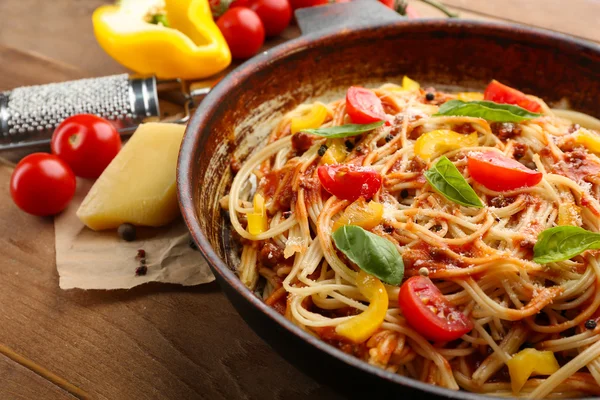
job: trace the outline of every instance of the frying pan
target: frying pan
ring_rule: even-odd
[[[512,25],[451,19],[441,20],[403,20],[377,1],[356,1],[296,11],[303,35],[257,56],[240,66],[221,81],[202,102],[188,125],[178,161],[178,193],[182,213],[194,239],[207,260],[221,287],[245,321],[280,354],[304,372],[352,397],[387,395],[415,396],[419,398],[447,398],[482,399],[482,395],[453,391],[422,383],[369,365],[329,345],[301,330],[265,304],[241,283],[235,273],[238,262],[238,246],[233,238],[226,215],[219,207],[219,200],[227,191],[233,176],[230,166],[232,154],[241,161],[263,140],[281,116],[301,103],[340,97],[350,85],[374,86],[386,82],[398,82],[405,74],[427,86],[446,89],[458,88],[480,90],[493,78],[509,85],[540,96],[551,104],[568,102],[573,109],[600,117],[600,46],[555,33]]]

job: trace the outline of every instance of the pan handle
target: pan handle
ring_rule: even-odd
[[[376,0],[357,0],[345,3],[337,3],[316,7],[302,8],[295,11],[295,16],[302,34],[304,35],[323,30],[338,29],[347,29],[365,26],[374,25],[378,23],[393,22],[403,18],[400,14],[384,5],[380,2]]]

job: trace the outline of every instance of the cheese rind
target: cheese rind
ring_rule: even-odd
[[[156,227],[166,225],[179,215],[176,191],[176,169],[179,150],[185,131],[185,126],[165,123],[147,123],[140,126],[94,184],[77,211],[77,216],[85,225],[94,230],[113,229],[126,222],[136,225]]]

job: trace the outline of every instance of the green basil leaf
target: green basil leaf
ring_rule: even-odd
[[[537,243],[534,247],[534,261],[540,264],[543,264],[567,260],[587,250],[594,249],[600,249],[600,233],[596,233],[588,231],[579,227],[571,226],[559,226],[542,231],[539,235]]]
[[[370,131],[379,127],[383,125],[385,121],[380,121],[375,123],[367,124],[349,124],[338,126],[324,128],[312,129],[306,129],[301,132],[304,132],[321,136],[328,138],[341,138],[354,136]]]
[[[467,102],[459,100],[450,100],[442,105],[434,116],[465,116],[482,118],[489,121],[500,122],[522,122],[527,120],[536,118],[541,116],[541,114],[531,112],[525,109],[515,105],[501,104],[489,101],[473,101]]]
[[[452,162],[448,158],[444,156],[433,166],[427,171],[424,174],[430,185],[439,193],[449,200],[464,206],[470,206],[478,208],[484,208],[480,199]]]
[[[333,240],[337,248],[364,271],[391,285],[399,285],[402,281],[404,273],[404,266],[402,257],[393,243],[386,239],[354,225],[348,225],[338,228],[332,235]]]

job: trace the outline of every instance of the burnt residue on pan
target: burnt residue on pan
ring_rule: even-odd
[[[261,142],[279,117],[300,103],[338,95],[352,85],[374,86],[386,82],[397,82],[405,74],[425,85],[437,86],[441,84],[480,90],[493,78],[529,93],[535,93],[551,104],[568,98],[571,108],[600,117],[600,46],[561,35],[523,27],[462,20],[405,20],[354,30],[312,34],[286,43],[245,63],[221,81],[203,102],[190,121],[180,154],[178,170],[178,190],[182,213],[199,248],[207,259],[223,289],[242,316],[257,332],[283,355],[312,376],[325,378],[327,383],[354,393],[374,393],[481,399],[477,394],[454,392],[418,382],[378,369],[348,356],[305,333],[265,305],[241,284],[233,272],[237,263],[227,219],[218,204],[232,179],[230,164],[232,148],[238,158],[243,159]]]

